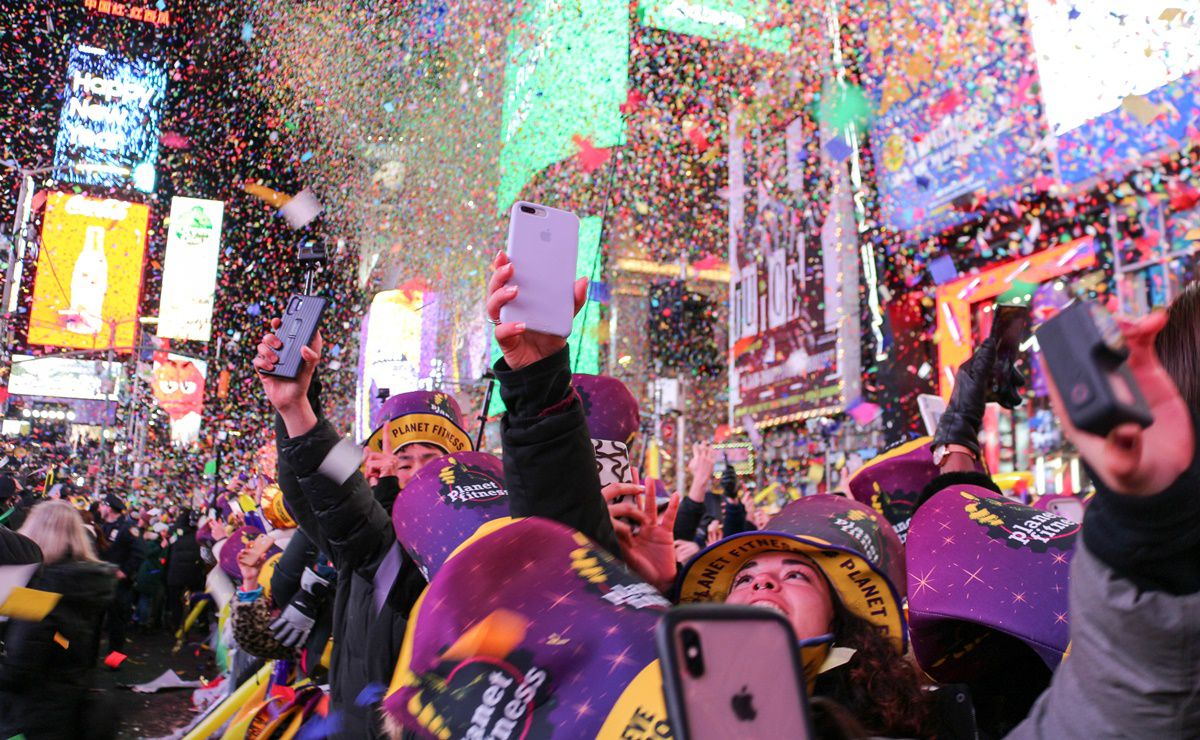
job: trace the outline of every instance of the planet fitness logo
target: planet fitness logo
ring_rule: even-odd
[[[457,509],[466,506],[473,506],[490,503],[507,497],[507,490],[497,475],[483,467],[465,462],[459,458],[449,457],[447,466],[439,472],[440,487],[439,494],[445,503]]]
[[[582,534],[576,532],[573,537],[580,546],[571,552],[572,569],[587,582],[589,588],[610,604],[634,609],[653,608],[669,608],[671,604],[652,586],[637,579],[607,552],[597,548]]]
[[[535,665],[531,654],[525,650],[518,650],[504,658],[478,657],[455,663],[443,662],[437,670],[421,677],[422,692],[413,698],[418,707],[424,704],[427,696],[433,711],[426,707],[420,710],[421,718],[428,721],[428,728],[434,735],[475,740],[520,740],[551,737],[553,732],[544,717],[554,706],[549,690],[550,684],[548,672]]]
[[[1080,528],[1078,523],[1052,513],[1039,511],[1009,501],[980,497],[964,491],[959,494],[966,500],[965,509],[970,519],[987,528],[987,535],[993,539],[1002,540],[1009,547],[1016,549],[1024,547],[1038,553],[1044,553],[1053,548],[1063,551],[1073,551],[1076,536]]]

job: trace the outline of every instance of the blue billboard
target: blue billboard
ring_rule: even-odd
[[[159,143],[159,121],[165,95],[167,75],[162,65],[143,59],[130,59],[102,49],[81,45],[70,51],[59,128],[55,146],[54,165],[63,169],[59,179],[68,182],[153,192],[155,188],[155,167]]]
[[[868,129],[875,155],[882,223],[913,239],[971,219],[971,209],[963,207],[965,200],[984,200],[1015,191],[1044,172],[1048,165],[1039,143],[1045,136],[1034,61],[1024,27],[1023,1],[993,0],[978,4],[955,3],[950,0],[877,0],[868,6],[868,51],[865,80],[876,114]]]

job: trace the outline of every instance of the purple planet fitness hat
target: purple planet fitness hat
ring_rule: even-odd
[[[822,494],[800,498],[786,508],[794,529],[798,529],[803,521],[810,537],[819,537],[832,543],[858,552],[883,571],[900,596],[904,596],[906,581],[904,547],[891,524],[870,506],[840,495]],[[777,519],[784,514],[782,509]],[[781,523],[789,520],[779,519]]]
[[[469,435],[464,429],[462,412],[454,398],[444,392],[415,391],[392,396],[380,407],[377,417],[372,419],[373,431],[365,446],[372,451],[384,451],[386,439],[388,450],[395,451],[409,444],[420,443],[438,447],[448,453],[453,453],[474,449]]]
[[[870,460],[852,476],[848,482],[849,491],[855,499],[872,507],[891,523],[902,543],[906,540],[911,518],[918,498],[925,486],[940,474],[939,468],[934,464],[931,447],[932,437],[923,437],[897,446]]]
[[[640,425],[640,414],[638,404],[634,396],[622,382],[610,376],[581,374],[574,374],[572,384],[582,404],[595,451],[602,486],[617,482],[627,482],[631,480],[628,448],[638,432]]]
[[[428,580],[434,577],[451,553],[487,523],[502,519],[509,522],[509,503],[501,459],[487,453],[468,451],[445,456],[427,464],[415,475],[394,502],[392,516],[397,537]]]
[[[959,484],[933,495],[914,516],[907,543],[909,619],[914,654],[922,668],[935,680],[943,682],[970,681],[994,667],[996,656],[1012,649],[1012,637],[1029,647],[1053,670],[1069,648],[1068,582],[1070,564],[1080,525],[1061,516],[1013,502],[985,488]]]
[[[472,539],[443,566],[413,609],[392,683],[384,703],[385,712],[408,729],[428,737],[635,737],[670,736],[654,639],[655,626],[670,603],[584,535],[549,520],[532,518],[515,521]]]
[[[264,534],[262,530],[253,526],[242,526],[233,532],[221,546],[219,556],[219,564],[222,570],[236,582],[240,582],[241,574],[237,559],[241,552],[258,537]],[[268,558],[282,551],[278,547],[273,545],[267,552]]]
[[[740,569],[753,558],[768,552],[792,552],[808,557],[823,574],[843,605],[851,612],[872,624],[902,655],[906,641],[905,622],[898,593],[886,574],[890,571],[903,574],[903,566],[898,563],[900,548],[897,536],[862,506],[842,497],[828,495],[803,498],[788,504],[768,522],[766,529],[733,535],[713,544],[695,556],[678,575],[679,602],[724,602],[732,589],[734,579]],[[888,564],[884,566],[865,554],[864,549]]]

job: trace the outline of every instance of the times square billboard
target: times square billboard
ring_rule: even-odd
[[[146,59],[129,58],[95,47],[80,45],[70,51],[63,94],[63,104],[55,148],[54,165],[62,170],[61,180],[73,183],[154,192],[156,178],[155,167],[159,143],[159,121],[165,95],[167,75],[164,66]]]
[[[135,338],[150,209],[146,205],[62,192],[51,192],[47,198],[42,228],[42,243],[38,255],[27,339],[29,343],[70,349],[131,351]]]

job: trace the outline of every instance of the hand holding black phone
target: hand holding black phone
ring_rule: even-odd
[[[260,374],[289,379],[296,379],[302,365],[301,349],[310,344],[318,329],[327,301],[323,297],[296,294],[290,298],[276,336],[284,345],[277,351],[279,360],[272,371],[259,370]]]

